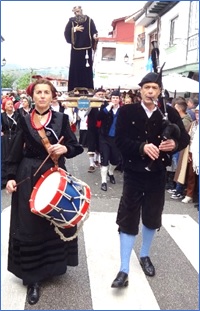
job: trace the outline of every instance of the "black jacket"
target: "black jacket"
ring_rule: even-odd
[[[108,136],[111,126],[113,122],[113,116],[112,107],[111,110],[107,113],[105,113],[104,110],[108,105],[108,103],[104,103],[101,107],[97,117],[98,121],[101,121],[101,125],[99,133],[104,136]],[[117,109],[119,110],[121,108]],[[117,112],[118,114],[118,110]]]
[[[116,144],[120,151],[123,157],[124,170],[129,169],[136,171],[145,171],[145,167],[152,161],[147,155],[143,154],[143,148],[145,143],[152,143],[158,146],[163,138],[163,119],[161,114],[158,110],[154,111],[150,118],[147,117],[146,113],[140,103],[127,105],[120,108],[116,126]],[[176,141],[176,150],[173,152],[161,152],[159,158],[155,160],[151,168],[152,171],[157,171],[165,169],[165,167],[171,165],[171,158],[172,154],[185,148],[189,143],[190,138],[185,129],[182,121],[178,113],[174,108],[167,106],[168,118],[171,123],[177,124],[180,129],[180,138],[174,137],[170,137]],[[160,110],[164,113],[162,106]]]

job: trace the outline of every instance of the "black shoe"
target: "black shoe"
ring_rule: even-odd
[[[128,274],[124,272],[122,272],[120,271],[117,275],[117,276],[111,285],[112,288],[119,288],[128,286]]]
[[[148,276],[154,276],[155,274],[155,269],[149,257],[147,256],[145,257],[141,257],[140,260],[140,264],[142,268],[144,273]]]
[[[33,283],[35,284],[28,285],[27,290],[28,303],[31,305],[32,305],[36,304],[39,300],[39,284],[37,283]]]
[[[110,175],[109,173],[107,174],[110,179],[110,181],[113,185],[114,184],[116,183],[114,175]]]
[[[106,191],[107,191],[107,184],[106,183],[102,183],[101,186],[101,190]]]

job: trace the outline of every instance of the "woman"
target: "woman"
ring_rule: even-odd
[[[35,108],[31,113],[20,119],[20,128],[17,134],[9,159],[9,179],[6,186],[7,192],[12,193],[11,212],[8,263],[8,270],[23,280],[23,285],[27,285],[27,294],[29,304],[34,304],[38,302],[39,298],[39,286],[42,281],[54,276],[64,274],[67,269],[67,265],[72,266],[78,265],[78,253],[77,238],[65,242],[61,240],[48,220],[32,213],[29,206],[29,199],[35,184],[43,173],[54,166],[54,161],[50,158],[57,158],[59,167],[65,169],[64,162],[65,158],[72,158],[82,153],[84,149],[78,143],[76,138],[70,128],[68,116],[62,113],[57,112],[50,110],[50,104],[52,100],[56,95],[56,90],[49,80],[41,79],[30,85],[27,89],[27,94],[31,96],[35,104]],[[66,237],[72,237],[76,231],[76,227],[64,230],[60,229]],[[49,145],[46,150],[42,142],[45,137],[41,138],[39,134],[43,129],[49,141]],[[50,157],[41,168],[38,174],[34,174],[46,158],[49,153]],[[57,143],[61,136],[64,136],[62,143]],[[17,186],[18,182],[26,180]],[[44,196],[50,195],[44,192]]]
[[[31,103],[29,98],[24,95],[24,96],[21,100],[22,107],[17,109],[17,113],[18,112],[20,116],[24,116],[28,114],[32,111],[31,107]]]
[[[7,180],[7,173],[8,165],[6,161],[8,156],[15,137],[16,136],[18,115],[14,110],[14,104],[12,98],[6,98],[2,100],[2,104],[1,123],[1,188],[5,188]]]

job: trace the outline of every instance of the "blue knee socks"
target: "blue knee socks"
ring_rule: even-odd
[[[128,274],[129,272],[129,265],[131,253],[134,246],[134,244],[136,236],[127,234],[122,232],[120,232],[120,252],[121,262],[120,271],[124,272]]]
[[[156,229],[149,229],[143,225],[142,228],[142,246],[140,252],[140,257],[144,257],[149,256],[149,252],[152,242],[154,235],[156,231]]]

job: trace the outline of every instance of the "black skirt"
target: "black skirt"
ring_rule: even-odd
[[[30,284],[36,282],[40,282],[54,276],[63,274],[67,271],[67,266],[74,266],[78,265],[78,242],[76,238],[66,242],[60,239],[60,236],[54,231],[55,227],[46,218],[33,214],[30,210],[29,200],[32,192],[33,187],[41,175],[52,166],[51,160],[47,161],[41,170],[40,174],[33,177],[34,173],[43,161],[39,159],[34,159],[24,158],[20,165],[17,175],[17,183],[28,176],[32,177],[18,186],[17,191],[12,194],[10,231],[9,240],[8,265],[8,270],[18,277],[22,279],[24,285]],[[65,237],[71,237],[76,233],[77,227],[66,229],[60,229]],[[51,193],[43,193],[48,197]]]

